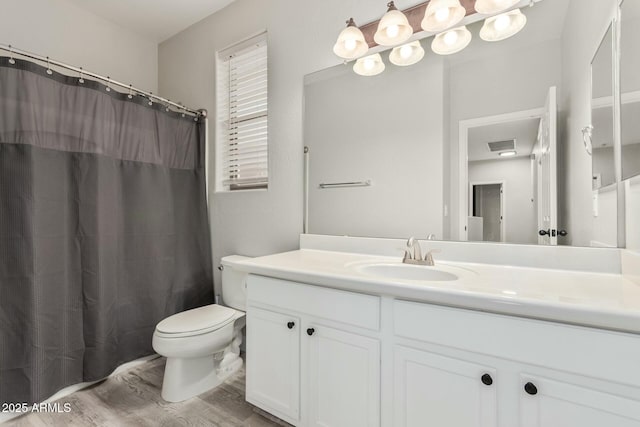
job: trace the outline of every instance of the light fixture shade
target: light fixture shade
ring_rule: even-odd
[[[466,15],[466,9],[461,5],[459,0],[431,0],[426,8],[425,15],[421,23],[421,26],[423,30],[431,32],[436,32],[444,30],[458,24]]]
[[[479,34],[481,38],[486,41],[498,41],[506,39],[516,34],[525,27],[527,20],[526,16],[518,9],[516,9],[502,14],[487,18]]]
[[[409,23],[407,17],[400,11],[396,8],[393,1],[388,3],[388,12],[381,18],[376,32],[374,35],[374,40],[378,45],[385,46],[393,46],[403,43],[411,37],[413,33],[413,29]]]
[[[520,0],[477,0],[475,4],[475,9],[478,13],[483,14],[491,15],[496,14],[502,12],[518,3]]]
[[[420,42],[416,40],[416,41],[396,47],[392,50],[389,56],[390,62],[398,66],[407,66],[412,65],[420,61],[425,56],[425,52]]]
[[[354,59],[363,55],[368,51],[369,47],[361,30],[356,25],[352,17],[347,23],[347,27],[341,32],[333,49],[334,53],[338,56],[345,59]]]
[[[439,34],[435,36],[431,46],[434,52],[441,55],[447,55],[457,53],[467,47],[471,40],[472,36],[470,32],[464,25]]]
[[[385,65],[379,53],[377,53],[363,58],[359,58],[356,62],[353,67],[354,72],[360,75],[365,76],[373,76],[377,75],[381,73],[385,70]]]

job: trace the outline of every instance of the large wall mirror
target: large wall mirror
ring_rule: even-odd
[[[601,111],[591,107],[608,98],[612,110],[613,64],[613,19],[617,11],[617,2],[609,0],[543,0],[534,2],[522,1],[520,6],[528,21],[524,29],[513,37],[497,42],[485,42],[478,37],[483,21],[467,23],[473,41],[463,50],[452,55],[440,56],[431,51],[432,38],[419,40],[426,53],[419,63],[401,68],[389,63],[389,52],[380,52],[387,68],[378,76],[364,77],[353,73],[353,63],[343,64],[305,76],[305,145],[308,149],[306,232],[319,234],[401,238],[411,236],[453,240],[469,240],[532,244],[592,246],[617,246],[617,186],[606,186],[610,175],[602,169],[599,185],[593,184],[597,166],[592,148],[585,143],[581,129],[600,122]],[[594,125],[592,138],[595,142],[601,130],[611,135],[597,149],[613,150],[613,124]],[[592,89],[592,64],[594,75],[604,76],[600,87]]]
[[[624,0],[621,7],[620,44],[620,77],[621,99],[621,129],[622,151],[622,178],[626,179],[640,174],[640,54],[638,54],[638,44],[640,40],[640,2],[636,0]]]
[[[616,246],[618,236],[617,223],[618,210],[617,197],[617,188],[615,120],[616,116],[615,107],[615,86],[614,63],[615,59],[614,28],[613,24],[608,27],[591,62],[591,125],[585,130],[589,138],[585,143],[585,149],[591,153],[592,159],[592,206],[593,228],[590,246]]]

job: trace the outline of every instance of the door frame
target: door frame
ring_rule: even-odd
[[[469,193],[468,208],[467,215],[470,216],[472,208],[473,202],[473,186],[492,185],[500,185],[501,190],[500,199],[500,214],[501,218],[500,225],[500,229],[501,235],[500,242],[506,242],[506,211],[507,213],[506,204],[506,181],[502,180],[495,180],[491,181],[475,181],[469,182],[469,188],[468,195]]]
[[[459,140],[458,151],[459,166],[458,198],[459,202],[458,217],[458,240],[467,241],[468,237],[469,190],[468,171],[468,133],[470,129],[477,127],[530,119],[541,119],[545,112],[545,107],[518,111],[509,113],[463,120],[459,121]]]

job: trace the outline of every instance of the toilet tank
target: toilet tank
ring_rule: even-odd
[[[235,267],[236,263],[250,258],[238,255],[234,255],[221,258],[222,272],[222,299],[225,305],[242,311],[246,311],[246,280],[249,273],[238,271]]]

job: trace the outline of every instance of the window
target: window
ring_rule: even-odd
[[[266,189],[268,185],[268,104],[267,81],[267,38],[265,33],[219,52],[217,56],[217,109],[216,144],[216,191],[230,191],[248,189]]]

